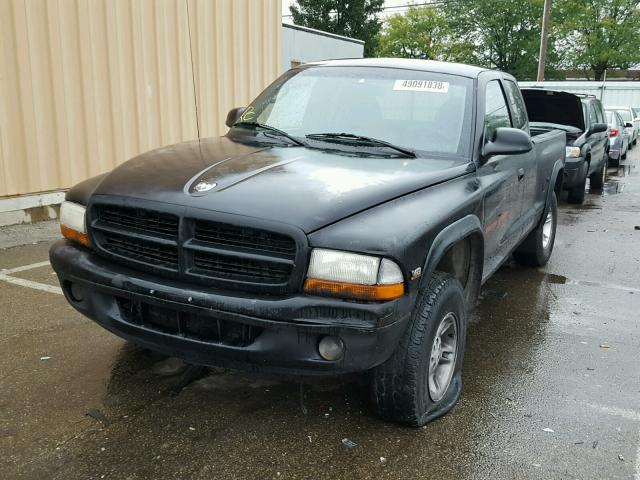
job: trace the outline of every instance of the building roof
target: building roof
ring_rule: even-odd
[[[371,67],[396,68],[403,69],[416,70],[450,74],[475,78],[480,73],[489,69],[481,67],[458,63],[428,60],[397,58],[367,58],[363,59],[354,59],[332,60],[322,61],[305,64],[305,66],[311,65],[334,66]]]
[[[292,24],[282,23],[282,27],[300,31],[305,32],[311,34],[333,38],[339,40],[346,41],[358,44],[364,45],[366,43],[361,40],[332,33],[303,26]]]

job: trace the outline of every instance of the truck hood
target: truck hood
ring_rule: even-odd
[[[117,196],[157,201],[282,222],[297,226],[308,233],[353,214],[397,197],[464,174],[472,170],[473,166],[466,161],[431,158],[397,158],[350,155],[338,152],[298,147],[254,145],[237,142],[225,137],[181,143],[144,153],[121,165],[103,178],[93,194]]]
[[[524,99],[530,122],[541,123],[566,125],[577,128],[583,133],[585,129],[585,125],[583,115],[582,103],[579,97],[571,93],[558,91],[537,89],[522,89],[521,92]]]

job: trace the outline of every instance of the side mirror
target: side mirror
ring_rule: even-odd
[[[596,123],[591,127],[590,132],[591,134],[595,133],[606,132],[608,129],[608,125],[605,123]]]
[[[632,128],[633,126],[633,124],[629,122],[625,122],[625,127],[628,128]]]
[[[501,127],[496,129],[493,138],[483,147],[482,155],[485,160],[494,155],[513,155],[526,153],[532,150],[533,146],[529,135],[525,132],[519,129],[513,128]]]
[[[240,118],[242,114],[245,110],[245,107],[237,107],[230,110],[227,115],[225,123],[227,127],[231,128]]]

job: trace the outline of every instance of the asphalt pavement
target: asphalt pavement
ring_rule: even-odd
[[[63,299],[46,254],[54,227],[39,227],[36,235],[26,227],[0,231],[0,245],[26,244],[0,251],[0,477],[6,479],[524,479],[640,479],[640,145],[628,154],[630,167],[611,169],[603,192],[590,192],[584,205],[577,208],[562,201],[554,254],[546,268],[530,269],[509,262],[484,285],[469,331],[461,400],[451,413],[420,430],[385,423],[372,414],[362,376],[316,380],[283,378],[216,369],[198,369],[128,344],[79,315]]]

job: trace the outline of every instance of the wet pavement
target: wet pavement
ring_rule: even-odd
[[[178,479],[325,479],[476,479],[493,478],[640,479],[640,229],[640,171],[640,147],[629,154],[632,170],[613,169],[603,192],[592,192],[580,208],[561,202],[559,228],[552,260],[544,269],[529,269],[508,262],[484,287],[469,330],[461,400],[451,413],[419,430],[384,423],[371,413],[362,376],[305,381],[213,369],[201,370],[128,344],[75,313],[61,296],[49,265],[36,266],[47,259],[48,242],[0,250],[0,327],[0,478],[51,479]]]

